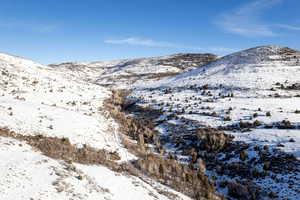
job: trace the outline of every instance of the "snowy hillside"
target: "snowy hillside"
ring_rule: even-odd
[[[90,165],[70,163],[64,154],[71,152],[59,153],[58,144],[50,141],[56,140],[67,146],[62,148],[69,148],[78,153],[82,151],[90,151],[97,156],[98,152],[105,151],[119,163],[134,159],[136,158],[124,148],[120,141],[117,124],[103,108],[103,101],[109,97],[111,92],[106,88],[87,82],[75,75],[66,71],[44,66],[25,59],[0,53],[0,70],[1,74],[0,85],[0,157],[1,161],[0,168],[0,199],[14,200],[33,199],[140,199],[174,199],[165,194],[174,194],[178,199],[190,199],[152,180],[143,179],[111,170],[104,165]],[[46,152],[38,152],[41,148]],[[162,195],[161,190],[167,191]],[[37,141],[30,144],[33,139]],[[42,141],[44,141],[44,145],[40,146]]]
[[[299,81],[298,77],[300,77],[300,52],[288,48],[272,46],[262,46],[235,53],[224,57],[202,68],[197,69],[191,72],[175,77],[169,84],[177,85],[198,84],[208,84],[216,86],[221,84],[227,87],[239,87],[242,89],[256,88],[263,89],[269,89],[276,83],[282,83],[287,81],[291,84],[296,83]]]
[[[49,158],[34,150],[30,146],[23,142],[18,141],[14,139],[0,137],[0,156],[1,160],[0,169],[0,174],[1,178],[0,185],[0,195],[1,199],[13,200],[34,199],[43,199],[51,200],[56,199],[61,200],[70,199],[77,200],[88,199],[92,200],[97,199],[101,200],[138,199],[171,199],[166,196],[159,194],[158,191],[163,190],[168,191],[170,189],[149,180],[146,182],[134,176],[127,176],[110,170],[105,167],[98,165],[92,165],[72,164],[62,161]],[[173,194],[178,194],[178,198],[189,199],[175,192]]]
[[[197,156],[203,159],[208,167],[207,175],[215,179],[218,191],[226,196],[244,199],[247,193],[241,194],[232,194],[232,180],[238,181],[243,185],[238,187],[252,189],[256,187],[266,192],[267,196],[277,199],[299,199],[300,189],[299,181],[300,177],[300,87],[300,52],[285,47],[263,46],[238,52],[221,58],[205,66],[183,74],[151,83],[139,82],[140,87],[134,89],[131,98],[135,100],[138,106],[162,112],[156,120],[156,129],[160,134],[163,146],[166,152],[171,152],[177,155],[181,155],[183,161],[190,160],[195,151]],[[233,141],[226,145],[226,140],[219,131],[235,136]],[[222,148],[221,153],[213,149],[213,159],[208,155],[212,153],[208,147],[213,145]],[[205,149],[201,149],[199,138],[202,143],[208,140],[209,144]],[[216,136],[205,136],[206,131],[212,134],[216,131]]]
[[[174,55],[150,58],[133,59],[129,59],[113,61],[102,62],[80,63],[75,63],[71,62],[58,64],[52,64],[48,66],[55,68],[59,70],[65,70],[67,69],[73,72],[72,74],[81,78],[85,77],[85,80],[92,81],[100,85],[109,86],[114,86],[123,87],[127,85],[132,85],[137,81],[142,79],[144,82],[148,80],[158,80],[162,77],[174,76],[183,72],[189,71],[211,62],[217,58],[217,56],[212,54],[174,54]]]
[[[0,99],[1,105],[0,125],[21,134],[43,134],[53,136],[70,138],[71,142],[77,145],[85,143],[98,148],[107,148],[112,150],[116,150],[115,144],[116,136],[111,131],[112,124],[99,110],[101,107],[103,100],[109,96],[110,92],[105,88],[84,82],[80,80],[66,78],[62,72],[56,72],[52,69],[33,62],[11,56],[4,55],[0,57],[1,83],[1,95]],[[107,136],[108,129],[111,135]]]

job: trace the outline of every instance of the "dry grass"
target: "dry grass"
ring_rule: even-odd
[[[17,134],[6,129],[0,129],[0,136],[5,137],[9,137],[14,138],[20,141],[24,141],[25,142],[48,157],[55,159],[63,160],[69,163],[74,162],[85,164],[100,164],[108,167],[115,170],[120,170],[118,164],[113,161],[118,160],[121,158],[116,153],[109,152],[105,150],[99,150],[86,146],[79,148],[74,145],[70,143],[69,139],[65,138],[48,137],[40,135],[34,136],[25,136]]]

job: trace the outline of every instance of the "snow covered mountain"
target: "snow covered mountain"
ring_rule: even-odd
[[[268,46],[262,46],[238,52],[221,58],[202,68],[196,69],[191,72],[180,75],[173,78],[170,83],[174,85],[199,84],[210,84],[216,86],[221,84],[227,87],[239,87],[243,89],[249,89],[253,88],[260,89],[270,89],[275,83],[288,81],[291,84],[299,82],[300,68],[299,70],[300,62],[300,52],[286,47]]]
[[[68,62],[69,63],[53,64],[48,66],[62,70],[67,69],[73,71],[76,75],[81,77],[81,78],[85,77],[86,80],[95,82],[100,85],[107,86],[119,86],[124,87],[124,85],[132,85],[137,81],[142,79],[143,81],[152,80],[158,80],[163,77],[167,77],[172,76],[179,74],[183,72],[190,71],[204,65],[209,63],[217,59],[217,56],[213,54],[174,54],[174,55],[150,58],[132,59],[118,60],[114,61],[102,62],[80,63]]]

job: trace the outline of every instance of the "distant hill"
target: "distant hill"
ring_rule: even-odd
[[[131,59],[103,62],[94,62],[86,63],[70,62],[57,64],[53,64],[49,65],[50,67],[57,68],[62,70],[66,69],[77,72],[75,74],[84,77],[88,80],[92,80],[98,84],[108,86],[122,86],[130,84],[134,84],[138,80],[155,80],[159,79],[163,77],[167,77],[172,76],[198,68],[202,66],[210,63],[218,58],[218,56],[211,54],[174,54],[174,55],[158,57],[149,58]]]
[[[169,85],[179,85],[201,84],[222,85],[230,87],[237,87],[246,89],[253,88],[270,88],[274,83],[287,81],[290,83],[294,83],[299,82],[300,72],[299,68],[300,64],[300,52],[286,47],[272,46],[259,46],[261,47],[252,48],[225,56],[201,68],[177,76],[169,79],[166,84]]]

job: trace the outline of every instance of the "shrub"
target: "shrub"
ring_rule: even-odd
[[[296,142],[292,137],[289,141],[289,142],[293,142],[291,143]]]
[[[246,151],[244,150],[245,151],[241,151],[240,154],[240,158],[242,161],[246,161],[244,160],[248,159],[248,155]]]
[[[270,163],[271,162],[268,161],[264,162],[263,167],[264,170],[269,170],[270,168]]]
[[[283,120],[283,121],[277,124],[276,127],[280,129],[292,129],[296,128],[294,125],[293,126],[289,120]]]
[[[249,122],[245,122],[241,121],[239,123],[239,127],[243,129],[244,128],[253,128],[253,124]]]
[[[257,120],[255,120],[253,124],[255,127],[256,125],[256,127],[261,125],[261,122]]]
[[[228,187],[228,192],[229,196],[239,199],[249,200],[251,199],[251,195],[249,189],[245,186],[237,182],[233,181],[234,182],[229,182]]]
[[[182,192],[193,198],[197,200],[215,199],[219,199],[215,194],[215,190],[214,186],[210,183],[208,179],[202,171],[205,170],[205,166],[203,169],[204,162],[200,162],[201,166],[198,171],[194,170],[183,164],[175,160],[172,160],[167,158],[163,158],[157,155],[153,154],[149,154],[140,159],[134,162],[134,165],[138,166],[142,170],[152,177],[154,177],[162,183],[170,185],[178,191]]]
[[[212,128],[201,128],[203,129],[199,129],[197,133],[197,137],[201,142],[201,146],[200,148],[204,150],[217,152],[222,150],[228,143],[230,143],[233,138],[233,136],[225,134],[225,133],[216,129]]]
[[[231,120],[230,116],[227,116],[222,120],[227,121],[231,121],[232,119]]]
[[[211,113],[211,116],[215,117],[219,116],[218,115],[215,111]]]
[[[258,169],[256,168],[255,167],[252,171],[252,176],[255,178],[259,178],[260,177],[260,173]]]

